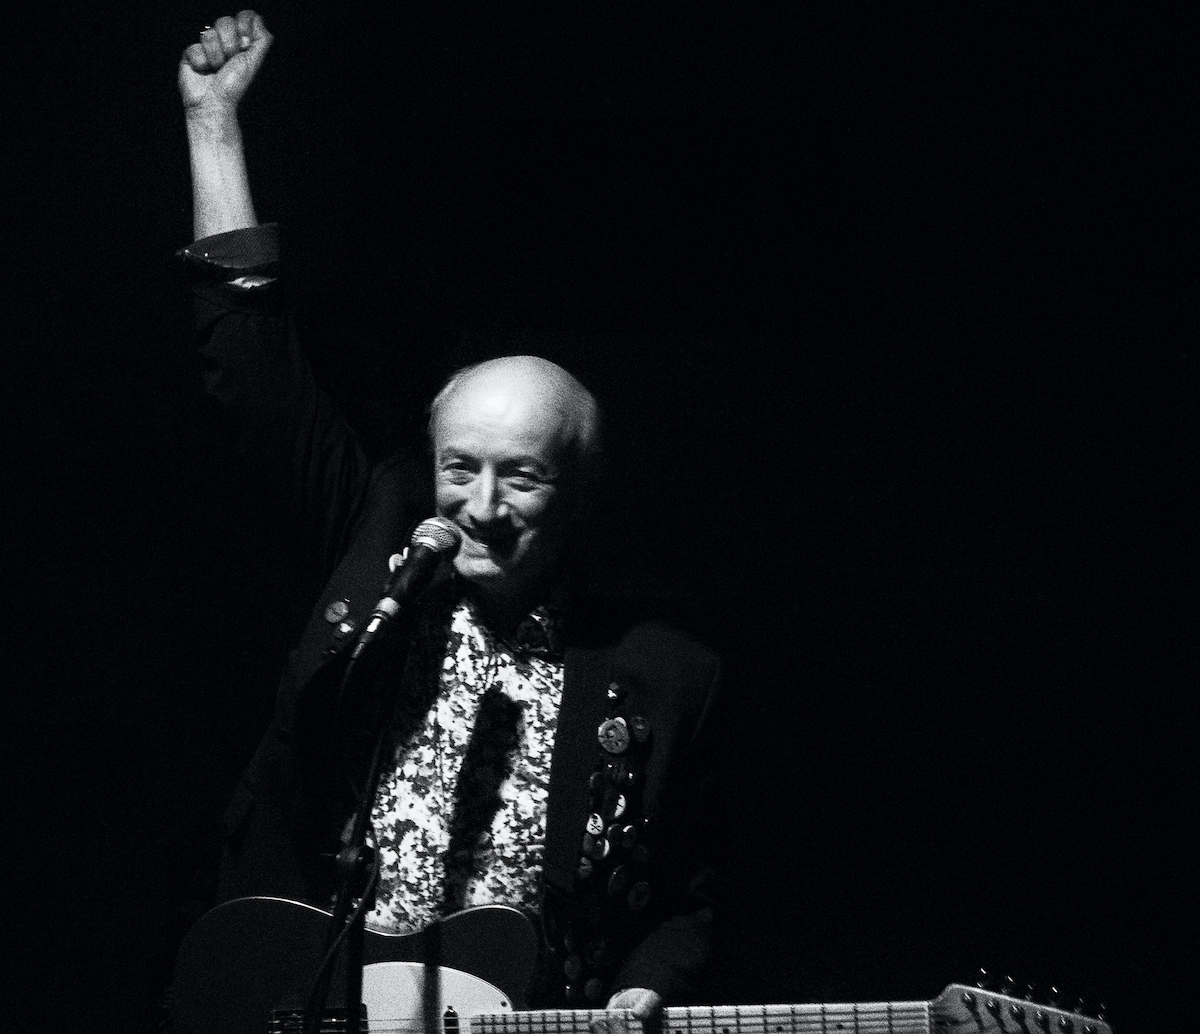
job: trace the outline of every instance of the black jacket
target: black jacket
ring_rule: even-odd
[[[321,852],[333,851],[350,802],[330,789],[343,756],[329,757],[328,713],[353,636],[345,630],[371,613],[386,575],[388,557],[404,548],[412,527],[433,510],[424,460],[404,454],[374,465],[314,380],[297,342],[279,271],[275,227],[262,227],[200,240],[182,253],[194,289],[197,344],[205,363],[206,387],[237,422],[238,450],[295,514],[327,583],[283,672],[274,717],[226,813],[220,898],[264,893],[326,904],[330,885]],[[708,953],[714,880],[703,846],[711,840],[710,771],[714,753],[704,722],[719,681],[716,657],[665,624],[632,616],[578,594],[569,608],[564,685],[549,788],[544,877],[548,953],[533,1004],[558,1004],[569,984],[579,992],[594,975],[593,995],[623,987],[649,987],[671,1001],[694,1000]],[[622,754],[601,749],[598,731],[609,720],[637,733]],[[609,847],[585,833],[589,817],[601,812]],[[615,820],[611,814],[616,793],[625,794],[625,811]],[[380,660],[374,677],[398,676]]]

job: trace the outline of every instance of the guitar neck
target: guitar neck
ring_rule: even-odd
[[[876,1003],[700,1007],[669,1008],[665,1011],[661,1029],[679,1034],[931,1034],[929,1001]],[[592,1023],[613,1016],[602,1010],[558,1010],[479,1015],[469,1017],[470,1034],[589,1034]],[[631,1018],[627,1020],[629,1034],[644,1034],[644,1024]]]

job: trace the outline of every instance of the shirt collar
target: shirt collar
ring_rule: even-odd
[[[516,654],[554,659],[559,659],[563,656],[567,605],[567,593],[561,588],[554,591],[546,602],[535,607],[519,622],[511,637],[500,637],[482,619],[479,605],[469,587],[455,576],[455,580],[458,584],[458,597],[468,603],[471,622],[486,633],[488,637],[503,642]]]
[[[514,633],[512,644],[517,651],[531,655],[550,658],[562,656],[563,613],[561,606],[551,603],[536,607],[520,623]]]

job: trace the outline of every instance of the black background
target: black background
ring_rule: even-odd
[[[727,859],[730,898],[711,998],[731,1002],[929,998],[981,967],[1108,1000],[1119,1032],[1168,1028],[1194,975],[1194,705],[1185,690],[1192,598],[1184,564],[1184,498],[1193,471],[1194,279],[1183,162],[1193,114],[1183,35],[1113,3],[1033,13],[1003,2],[906,13],[884,6],[744,10],[570,3],[400,10],[301,3],[262,11],[278,40],[243,112],[260,218],[281,222],[317,372],[374,444],[387,445],[451,367],[492,353],[532,350],[563,361],[595,389],[610,410],[612,478],[597,546],[610,584],[643,586],[728,657],[726,804],[693,832]],[[219,12],[188,2],[55,10],[12,28],[8,258],[6,594],[9,605],[4,759],[12,776],[5,927],[26,1003],[81,1030],[130,1029],[147,1015],[172,946],[203,888],[190,874],[211,849],[211,825],[268,717],[280,662],[309,603],[286,530],[227,452],[187,346],[187,300],[171,252],[191,239],[186,149],[173,78],[178,52]]]

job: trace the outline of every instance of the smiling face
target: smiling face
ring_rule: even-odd
[[[485,603],[499,620],[516,620],[530,609],[556,576],[562,562],[572,491],[571,439],[577,382],[557,366],[533,357],[512,357],[476,366],[455,380],[436,402],[431,430],[434,457],[437,512],[462,528],[463,540],[454,562],[459,575],[477,587]]]

